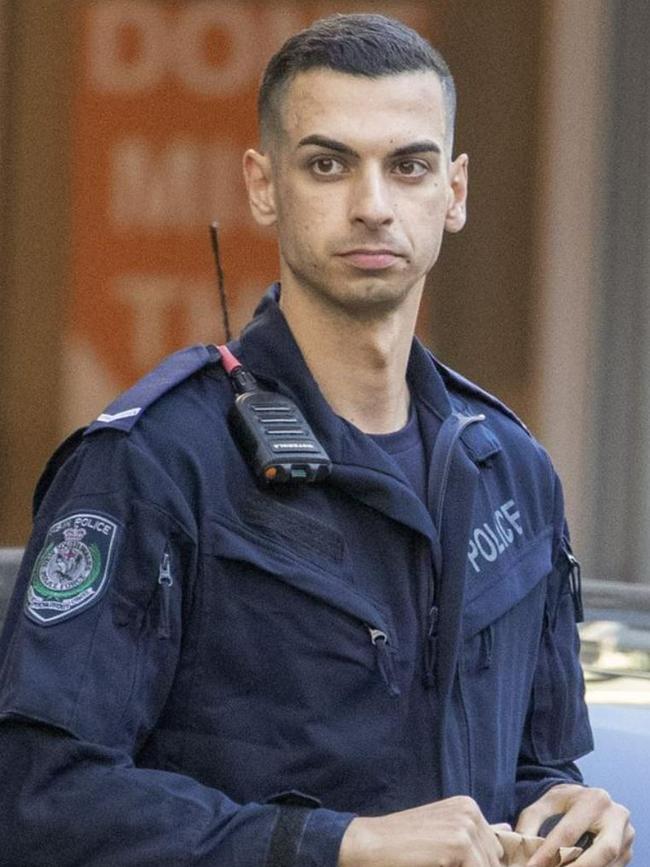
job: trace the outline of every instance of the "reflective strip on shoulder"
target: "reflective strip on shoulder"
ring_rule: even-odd
[[[112,414],[108,413],[102,413],[97,417],[96,421],[102,423],[110,423],[121,419],[130,418],[138,415],[141,411],[143,407],[135,407]]]

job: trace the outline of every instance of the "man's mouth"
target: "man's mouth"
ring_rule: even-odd
[[[340,254],[343,259],[349,264],[356,268],[363,270],[384,270],[391,267],[403,257],[398,253],[388,248],[375,248],[359,247]]]

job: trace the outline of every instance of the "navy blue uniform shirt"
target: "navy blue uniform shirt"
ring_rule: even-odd
[[[108,867],[183,865],[335,867],[342,835],[354,814],[379,815],[462,793],[475,797],[489,821],[509,821],[554,783],[581,781],[573,761],[593,747],[583,699],[568,546],[560,485],[543,449],[499,402],[442,366],[415,340],[406,372],[428,459],[426,504],[384,449],[331,411],[310,374],[280,310],[273,286],[233,350],[262,384],[294,397],[333,461],[331,478],[317,485],[260,488],[231,434],[226,418],[234,395],[214,349],[195,347],[172,356],[120,399],[54,459],[39,490],[40,503],[3,635],[0,683],[0,864]]]

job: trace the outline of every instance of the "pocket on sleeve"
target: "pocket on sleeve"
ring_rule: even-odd
[[[555,577],[559,579],[559,592],[555,598],[549,594],[546,607],[538,661],[532,696],[530,730],[532,753],[541,764],[552,766],[575,760],[593,749],[593,739],[584,698],[584,679],[579,660],[579,638],[576,626],[576,609],[570,580],[571,564],[567,550],[562,550]]]

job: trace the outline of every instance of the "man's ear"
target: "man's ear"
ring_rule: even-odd
[[[448,203],[445,224],[446,232],[458,232],[464,227],[466,220],[466,206],[468,186],[468,158],[467,154],[461,154],[449,166],[448,185]]]
[[[245,153],[243,159],[243,171],[248,193],[250,207],[254,218],[261,226],[272,226],[276,221],[275,196],[271,170],[271,161],[269,156],[249,148]]]

